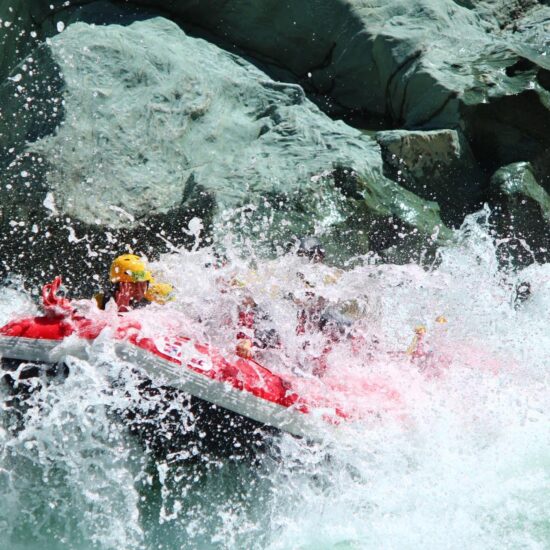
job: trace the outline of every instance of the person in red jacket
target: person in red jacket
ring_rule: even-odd
[[[174,288],[169,284],[155,282],[142,257],[132,254],[124,254],[115,258],[110,266],[109,275],[110,287],[104,292],[95,295],[95,301],[100,309],[104,309],[108,301],[112,298],[121,312],[125,312],[149,304],[153,302],[163,304],[170,300]]]
[[[278,333],[274,328],[265,328],[265,322],[270,320],[269,316],[260,308],[251,295],[247,295],[241,302],[238,313],[238,321],[239,331],[236,336],[238,341],[236,349],[237,354],[244,358],[253,358],[253,349],[260,349],[275,348],[280,346],[280,341]]]

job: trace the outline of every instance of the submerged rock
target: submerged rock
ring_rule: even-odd
[[[137,248],[179,245],[193,239],[193,232],[187,229],[190,219],[198,217],[205,228],[236,228],[255,241],[283,242],[296,233],[314,230],[330,235],[335,230],[353,232],[363,228],[365,237],[355,245],[369,246],[372,220],[392,220],[391,225],[401,224],[400,232],[416,229],[415,234],[429,237],[441,223],[437,205],[423,201],[384,177],[378,146],[372,138],[340,122],[332,121],[306,98],[301,86],[277,82],[244,60],[202,40],[188,37],[176,24],[158,17],[126,26],[74,24],[48,41],[48,52],[33,59],[33,71],[41,75],[37,85],[33,73],[17,78],[18,98],[4,92],[6,112],[37,87],[40,91],[49,85],[50,76],[56,83],[52,99],[57,116],[31,111],[25,117],[26,128],[39,127],[42,116],[47,116],[50,133],[43,132],[9,163],[1,190],[12,197],[15,188],[18,200],[3,202],[2,219],[13,226],[6,249],[21,239],[21,248],[39,246],[47,262],[56,250],[75,255],[79,247],[89,269],[105,260],[96,255],[121,247],[121,239]],[[343,192],[346,176],[357,183],[354,196]],[[6,142],[16,142],[6,127]],[[444,237],[446,229],[442,227],[436,234]],[[19,66],[11,74],[22,74]]]

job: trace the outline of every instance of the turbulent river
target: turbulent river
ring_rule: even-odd
[[[286,435],[273,438],[259,457],[242,459],[202,455],[193,445],[161,457],[148,451],[116,413],[136,390],[129,366],[114,359],[107,342],[88,362],[69,358],[70,376],[37,389],[17,417],[3,389],[0,431],[0,528],[2,549],[146,549],[217,548],[322,549],[397,548],[542,549],[550,547],[550,408],[549,375],[550,265],[533,265],[519,272],[503,269],[497,260],[499,250],[481,216],[471,218],[457,234],[455,243],[439,251],[432,267],[378,265],[373,257],[356,258],[341,271],[288,255],[272,260],[243,261],[229,252],[227,265],[217,269],[204,265],[213,260],[210,250],[174,251],[153,264],[155,273],[177,286],[177,299],[163,309],[152,305],[151,318],[182,311],[189,318],[188,332],[213,341],[222,349],[234,346],[235,310],[245,294],[251,295],[268,317],[265,324],[278,330],[281,347],[263,352],[262,363],[297,372],[306,380],[312,375],[308,366],[326,345],[322,335],[310,335],[308,347],[296,332],[296,297],[304,292],[304,281],[325,298],[328,307],[346,314],[345,335],[332,345],[325,360],[330,377],[349,377],[364,372],[392,388],[399,397],[396,410],[326,431],[313,443]],[[35,301],[18,280],[6,281],[0,296],[0,322],[36,311]],[[424,343],[430,354],[420,362],[405,353],[419,324],[427,327]],[[528,281],[532,295],[522,303],[515,299],[517,285]],[[360,342],[361,350],[354,352],[352,342]]]

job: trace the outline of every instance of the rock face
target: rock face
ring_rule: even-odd
[[[306,98],[301,86],[277,82],[240,58],[206,42],[186,36],[177,25],[160,17],[123,26],[113,25],[95,27],[81,22],[70,26],[32,54],[13,70],[4,90],[5,113],[14,112],[25,102],[31,105],[21,127],[3,129],[7,143],[22,144],[21,136],[39,135],[7,165],[2,214],[11,248],[20,236],[22,247],[42,242],[47,231],[51,244],[63,252],[81,242],[83,260],[94,266],[93,256],[121,239],[139,242],[138,246],[157,247],[165,241],[178,245],[188,241],[187,225],[192,217],[201,217],[203,225],[219,227],[223,219],[256,238],[282,244],[295,233],[315,230],[331,234],[335,227],[345,243],[349,233],[364,227],[364,237],[354,242],[364,250],[387,244],[387,238],[370,241],[372,221],[398,220],[407,231],[416,228],[419,235],[431,235],[440,223],[437,205],[419,199],[382,175],[382,164],[375,140],[341,122],[332,121]],[[38,102],[31,95],[51,86],[52,96]],[[354,196],[343,192],[347,180],[354,180]],[[36,130],[49,124],[51,133]]]
[[[157,0],[135,0],[123,4],[104,1],[80,0],[77,6],[60,0],[7,0],[0,7],[1,76],[0,160],[7,184],[1,223],[13,222],[10,231],[36,226],[54,206],[60,216],[69,217],[77,240],[97,228],[109,227],[125,240],[146,239],[155,248],[167,234],[177,245],[187,239],[181,230],[195,214],[210,225],[217,213],[252,202],[253,208],[242,212],[245,230],[269,241],[280,233],[316,229],[344,233],[341,242],[354,243],[355,250],[380,250],[399,244],[401,234],[429,234],[439,223],[438,207],[421,199],[437,199],[445,222],[459,224],[463,215],[494,198],[489,177],[502,166],[528,161],[541,188],[550,189],[550,7],[545,0],[295,0],[282,3],[278,0]],[[203,44],[195,49],[190,38],[176,38],[176,28],[145,32],[156,10],[223,47],[234,56]],[[307,101],[302,90],[325,112],[378,135],[384,154],[384,173],[413,194],[382,178],[380,153],[372,140],[342,123],[331,122]],[[100,25],[86,31],[86,40],[75,37],[72,24],[79,21]],[[113,238],[96,231],[92,240],[105,248]],[[135,36],[138,20],[149,41],[147,48]],[[21,253],[13,233],[8,238],[11,255]],[[94,54],[82,51],[88,41]],[[108,35],[118,43],[100,41]],[[256,68],[243,61],[245,57],[255,62]]]
[[[550,187],[550,85],[550,34],[548,30],[550,7],[546,2],[534,0],[463,1],[445,0],[346,1],[342,0],[287,2],[284,8],[275,0],[256,3],[254,9],[247,0],[178,3],[185,17],[224,37],[258,57],[285,67],[328,111],[358,117],[359,123],[378,129],[404,128],[410,130],[461,129],[487,179],[499,167],[513,162],[530,161],[542,186]],[[469,195],[463,209],[475,201]]]
[[[547,53],[549,45],[547,25],[550,8],[544,0],[391,0],[292,0],[283,5],[277,0],[254,2],[247,0],[159,0],[154,6],[183,22],[197,24],[231,46],[237,45],[255,58],[286,72],[288,77],[300,82],[329,108],[342,112],[356,111],[380,117],[388,125],[413,129],[453,128],[463,124],[470,138],[476,132],[468,130],[476,121],[478,108],[500,111],[499,100],[510,97],[513,104],[542,103],[541,115],[547,98],[545,85],[550,67]],[[19,16],[23,29],[38,28],[39,37],[54,33],[60,20],[67,24],[76,20],[115,22],[128,16],[123,10],[108,3],[81,0],[77,7],[58,0],[12,1],[14,27]],[[507,127],[514,127],[508,108],[501,116],[501,123]],[[134,0],[129,6],[151,6],[149,0]],[[513,155],[508,147],[501,155]],[[533,134],[525,128],[521,131],[527,136]],[[8,54],[3,65],[10,66]],[[497,159],[501,166],[505,159]]]
[[[257,56],[283,66],[311,92],[340,113],[357,112],[378,117],[387,126],[415,129],[462,128],[480,161],[486,161],[489,170],[516,160],[531,160],[537,172],[543,174],[548,166],[549,135],[545,130],[550,122],[548,82],[550,36],[547,27],[550,9],[546,2],[534,0],[506,0],[479,2],[444,0],[376,0],[367,2],[360,0],[303,0],[282,5],[276,0],[252,4],[247,0],[212,0],[205,2],[179,2],[176,9],[187,19],[197,23]],[[524,113],[523,124],[518,114]],[[517,141],[524,144],[519,150]]]

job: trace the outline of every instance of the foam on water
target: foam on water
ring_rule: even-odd
[[[8,407],[3,408],[4,427],[0,433],[0,494],[3,502],[2,531],[5,548],[322,548],[547,548],[550,543],[550,416],[549,367],[550,265],[534,265],[517,274],[498,269],[496,245],[479,217],[470,219],[453,245],[441,251],[433,270],[410,266],[376,265],[371,258],[360,258],[343,273],[293,257],[246,262],[229,252],[229,264],[219,269],[205,268],[212,254],[206,249],[167,255],[153,266],[160,277],[172,281],[179,291],[175,304],[150,310],[154,324],[184,312],[189,333],[212,342],[229,352],[234,348],[238,305],[249,293],[267,314],[266,328],[277,328],[283,346],[263,353],[262,361],[281,371],[290,371],[318,384],[345,378],[353,380],[356,389],[370,379],[391,390],[396,397],[390,411],[363,402],[360,391],[349,391],[342,397],[363,413],[361,420],[327,431],[321,441],[313,444],[285,435],[273,442],[271,450],[258,462],[196,457],[191,447],[176,456],[155,457],[130,435],[117,412],[138,396],[130,365],[115,361],[108,338],[96,347],[89,362],[72,359],[69,379],[36,390],[17,430]],[[327,353],[327,337],[317,334],[296,335],[297,301],[312,287],[335,309],[345,310],[355,321],[345,329],[355,338],[332,343]],[[22,291],[9,288],[0,295],[0,321],[31,311],[32,302]],[[419,324],[426,325],[425,355],[413,361],[406,351]],[[533,295],[519,307],[514,302],[516,283],[528,280]],[[310,372],[323,353],[327,356],[325,382],[320,382]],[[437,316],[445,316],[447,323],[436,323]]]

